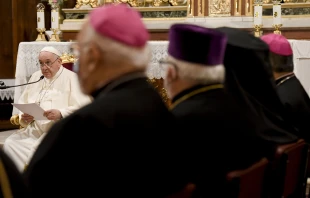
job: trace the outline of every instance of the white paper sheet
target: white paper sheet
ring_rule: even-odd
[[[44,110],[38,104],[34,103],[22,104],[13,103],[11,104],[22,112],[30,115],[34,117],[35,120],[48,120],[47,118],[43,116]]]

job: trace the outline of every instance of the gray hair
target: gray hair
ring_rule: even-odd
[[[119,42],[103,36],[102,36],[98,34],[97,33],[88,22],[86,29],[86,34],[84,42],[95,41],[99,48],[107,54],[106,59],[108,61],[112,63],[117,63],[121,61],[132,65],[141,68],[146,68],[148,65],[150,61],[151,57],[151,52],[148,45],[145,46],[141,48],[137,48],[125,45]]]
[[[223,64],[222,64],[211,66],[187,62],[180,60],[176,59],[172,56],[168,56],[167,59],[168,61],[173,63],[177,66],[178,70],[178,75],[179,73],[180,78],[191,80],[194,80],[200,83],[205,84],[217,83],[221,83],[224,81],[225,75],[225,69]]]
[[[270,52],[270,60],[272,68],[273,71],[276,72],[280,73],[283,72],[293,72],[294,68],[293,59],[293,55],[286,56],[280,55]]]

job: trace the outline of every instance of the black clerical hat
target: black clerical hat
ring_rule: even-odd
[[[223,63],[227,40],[226,35],[221,32],[214,29],[204,27],[191,24],[175,24],[170,27],[169,33],[169,39],[168,54],[176,59],[192,63],[195,63],[207,66],[215,66],[222,65]],[[198,46],[203,45],[203,50]]]
[[[269,50],[269,49],[268,45],[259,38],[258,38],[246,31],[235,28],[227,27],[218,27],[220,28],[215,28],[219,31],[226,34],[228,38],[228,44],[232,46],[238,47],[251,50]]]

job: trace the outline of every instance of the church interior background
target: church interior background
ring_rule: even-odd
[[[43,46],[51,45],[62,51],[64,63],[71,63],[75,60],[70,53],[70,45],[75,39],[88,13],[93,9],[105,4],[124,3],[140,11],[143,20],[151,35],[149,43],[152,50],[152,59],[147,73],[150,81],[160,93],[169,106],[169,101],[162,86],[163,76],[158,61],[167,55],[167,44],[169,27],[175,23],[192,23],[203,26],[212,27],[228,26],[243,29],[258,36],[276,31],[289,39],[294,51],[294,60],[296,73],[308,93],[310,93],[310,81],[308,76],[310,72],[310,20],[310,0],[236,0],[57,0],[45,0],[23,1],[13,0],[0,2],[0,23],[2,27],[1,35],[0,62],[0,80],[6,85],[12,85],[26,83],[32,73],[38,69],[36,62],[38,52]],[[20,127],[11,123],[9,118],[16,113],[11,104],[18,99],[23,89],[22,87],[6,89],[0,89],[0,131],[16,128]],[[279,10],[277,17],[274,10],[276,5]],[[275,24],[275,19],[280,20],[279,24]],[[39,15],[42,20],[38,21]],[[257,8],[261,9],[259,13]]]

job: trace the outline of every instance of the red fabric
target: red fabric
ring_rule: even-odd
[[[63,63],[63,65],[62,63],[63,67],[67,68],[68,70],[73,71],[73,63]]]

